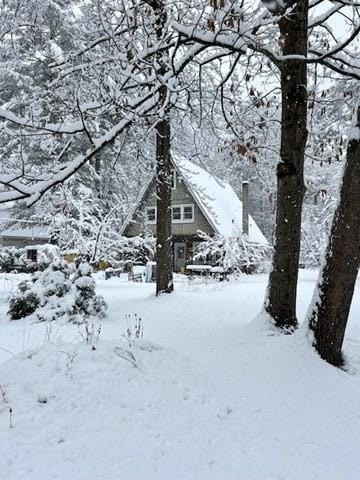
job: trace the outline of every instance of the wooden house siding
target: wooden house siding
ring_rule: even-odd
[[[194,205],[194,221],[187,223],[172,223],[172,234],[175,236],[186,236],[188,235],[195,236],[199,230],[213,236],[214,232],[212,228],[184,183],[181,179],[177,177],[176,188],[172,190],[172,206],[181,205]],[[141,201],[137,209],[133,218],[125,229],[124,235],[129,237],[136,236],[147,231],[156,236],[156,224],[146,224],[146,207],[156,206],[156,188],[154,179],[150,184]]]

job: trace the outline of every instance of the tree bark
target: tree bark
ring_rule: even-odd
[[[314,335],[314,345],[321,357],[329,363],[339,367],[343,362],[341,351],[360,261],[360,105],[356,113],[353,132],[350,136],[347,151],[347,157],[344,171],[339,203],[334,215],[328,244],[323,265],[314,294],[313,305],[308,318],[310,328]]]
[[[270,275],[267,296],[265,303],[265,309],[271,316],[276,326],[289,331],[297,327],[296,308],[296,299],[301,230],[301,219],[304,190],[304,180],[303,175],[305,150],[307,138],[307,64],[299,60],[288,60],[281,63],[282,116],[280,162],[277,169],[277,205],[276,218],[275,245],[272,271]],[[281,38],[283,45],[283,55],[290,55],[297,54],[307,57],[308,41],[308,0],[299,0],[291,13],[281,19],[279,23]]]
[[[156,295],[163,293],[171,293],[173,290],[173,255],[171,225],[171,197],[172,169],[170,147],[170,120],[167,113],[164,118],[159,121],[156,128],[156,191],[157,195],[156,252],[156,260],[157,264],[156,275]],[[164,87],[162,94],[166,95],[166,87]]]
[[[170,109],[170,105],[166,104],[167,98],[167,88],[164,83],[159,90],[159,105],[163,107],[163,117],[160,118],[156,126],[156,182],[157,204],[156,239],[156,295],[163,293],[170,293],[174,290],[173,277],[173,254],[171,224],[172,226],[171,203],[172,170],[170,144],[171,146]],[[156,36],[159,42],[162,38],[167,21],[167,13],[163,0],[147,0],[147,2],[153,9],[156,16],[155,25]],[[165,74],[169,67],[169,58],[168,53],[160,52],[157,56],[157,61],[159,68],[157,73],[161,76]]]

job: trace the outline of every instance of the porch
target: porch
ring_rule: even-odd
[[[189,273],[186,269],[187,265],[196,263],[193,258],[194,252],[197,244],[201,242],[201,238],[196,236],[190,235],[185,236],[173,235],[173,260],[174,272],[179,273]]]

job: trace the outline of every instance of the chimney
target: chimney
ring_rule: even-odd
[[[249,182],[245,180],[242,184],[242,230],[244,234],[249,235]]]

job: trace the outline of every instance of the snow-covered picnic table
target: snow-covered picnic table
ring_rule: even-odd
[[[204,265],[191,264],[186,266],[186,270],[188,270],[189,271],[191,276],[196,273],[200,275],[209,276],[213,276],[218,279],[221,280],[225,279],[227,277],[227,273],[222,267],[209,265],[204,264]]]
[[[122,265],[121,267],[115,268],[110,267],[105,270],[105,280],[109,279],[113,277],[120,277],[121,273],[125,272],[124,271],[124,267]]]
[[[208,274],[206,275],[208,275],[213,267],[210,265],[192,265],[192,264],[186,266],[186,270],[190,271],[190,273]]]

